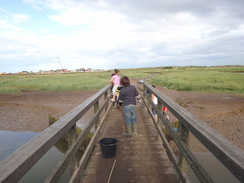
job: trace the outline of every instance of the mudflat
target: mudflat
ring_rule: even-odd
[[[88,98],[97,92],[97,90],[91,91],[61,92],[32,92],[26,91],[19,94],[0,94],[0,131],[28,131],[39,132],[44,130],[49,126],[48,119],[49,114],[55,117],[61,117],[63,116],[80,104]],[[156,89],[160,91],[173,100],[185,108],[191,113],[205,122],[228,139],[244,150],[244,95],[227,94],[217,93],[191,92],[185,92],[168,89],[160,86],[156,86]],[[196,151],[201,151],[201,147],[197,147]],[[170,120],[175,120],[172,116]]]

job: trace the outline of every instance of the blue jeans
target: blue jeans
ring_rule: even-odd
[[[126,105],[128,106],[124,106],[123,110],[124,114],[125,122],[126,124],[137,123],[136,107],[135,105]]]

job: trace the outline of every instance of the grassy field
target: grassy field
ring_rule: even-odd
[[[163,86],[167,87],[167,88],[185,91],[219,92],[235,93],[240,94],[244,94],[244,66],[196,67],[192,67],[163,67],[149,68],[127,69],[120,69],[121,73],[121,76],[125,75],[132,79],[139,79],[148,78],[148,82],[151,84]],[[26,90],[33,91],[72,91],[87,90],[100,89],[109,83],[112,70],[109,71],[97,72],[65,73],[59,74],[46,74],[42,75],[38,74],[18,75],[0,75],[0,93],[3,94],[19,93]]]
[[[236,93],[244,93],[244,67],[239,66],[233,67],[235,66],[229,67],[225,67],[178,67],[158,70],[155,74],[157,75],[150,80],[151,84],[164,86],[168,88],[177,90],[186,91],[196,91],[213,92]]]
[[[0,76],[0,83],[1,87],[0,89],[0,93],[18,93],[24,90],[37,91],[72,91],[87,90],[98,89],[102,88],[106,85],[109,84],[109,80],[111,73],[105,72],[83,72],[81,73],[72,73],[50,74],[37,74],[15,75],[4,75]]]

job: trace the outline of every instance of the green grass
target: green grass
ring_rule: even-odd
[[[139,79],[144,78],[150,76],[150,72],[151,72],[149,68],[143,69],[140,68],[136,69],[120,69],[120,75],[122,76],[126,76],[130,78],[131,79]]]
[[[30,75],[5,75],[0,76],[0,83],[1,87],[0,89],[0,93],[19,93],[26,90],[33,91],[70,91],[89,90],[98,89],[102,88],[109,83],[111,73],[105,72],[85,72],[83,73],[77,73],[59,74],[37,75],[34,74]]]
[[[213,92],[236,93],[244,93],[244,66],[237,66],[229,67],[231,66],[225,67],[184,67],[176,68],[169,70],[165,70],[161,69],[161,73],[157,68],[158,74],[150,80],[151,84],[164,86],[168,88],[183,91],[192,91]]]
[[[125,75],[132,79],[140,79],[148,78],[148,82],[153,85],[164,86],[170,89],[185,91],[217,92],[244,94],[244,66],[229,66],[207,67],[197,67],[189,66],[187,67],[163,67],[149,68],[127,69],[120,69],[121,76]],[[100,89],[110,83],[111,74],[114,70],[108,70],[110,71],[96,72],[69,73],[55,74],[47,74],[39,75],[41,74],[18,75],[0,75],[0,93],[3,94],[19,93],[23,91],[70,91],[89,90]]]

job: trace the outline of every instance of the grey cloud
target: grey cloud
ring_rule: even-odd
[[[137,18],[141,17],[143,18],[150,17],[148,18],[159,16],[161,16],[165,14],[172,14],[182,12],[188,12],[192,13],[196,15],[205,15],[210,13],[216,10],[216,4],[217,4],[216,0],[211,0],[213,1],[207,0],[208,1],[198,0],[173,0],[169,1],[165,0],[150,0],[152,1],[145,0],[135,0],[133,1],[107,1],[108,5],[109,6],[101,7],[100,8],[108,9],[111,11],[119,12],[133,19],[133,18]]]

